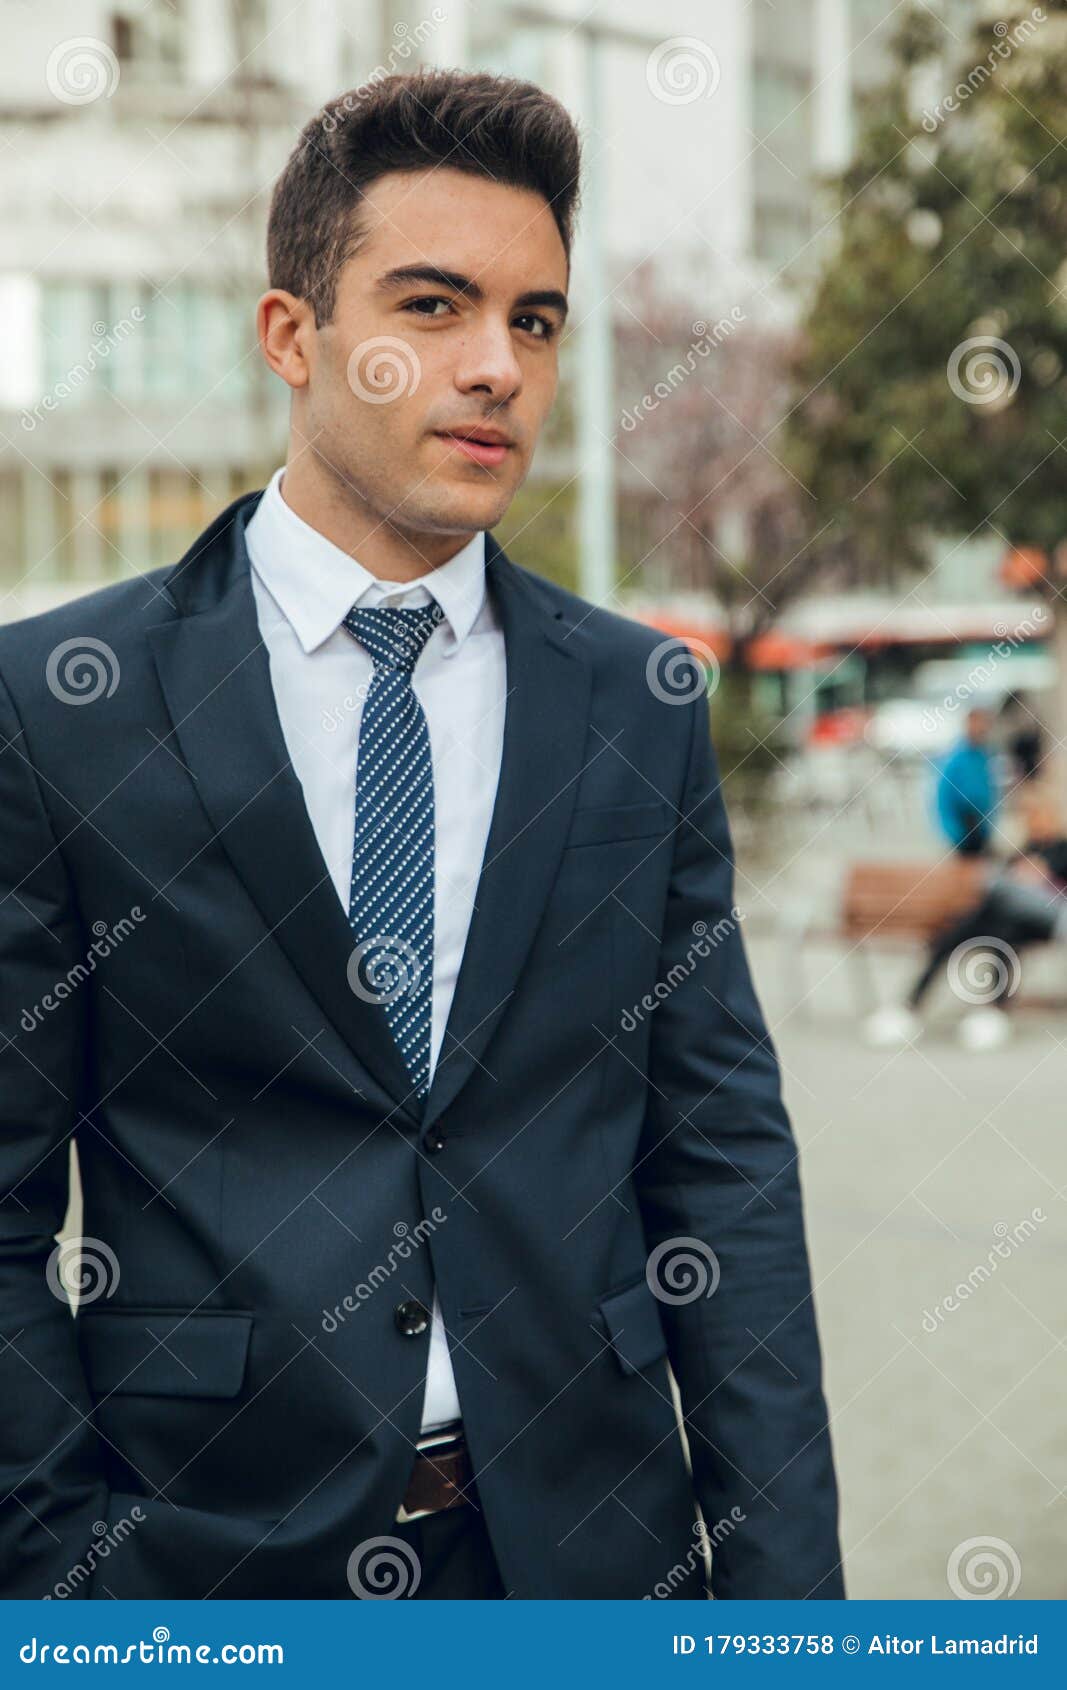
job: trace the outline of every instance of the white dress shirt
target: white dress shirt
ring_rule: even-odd
[[[353,859],[358,742],[363,700],[374,670],[369,654],[341,624],[353,606],[415,606],[436,600],[445,615],[430,634],[411,681],[427,719],[433,766],[435,810],[434,939],[430,1075],[436,1065],[468,931],[497,788],[506,700],[504,639],[484,585],[484,533],[479,533],[447,562],[411,584],[379,579],[298,516],[283,500],[281,468],[273,476],[246,529],[253,592],[282,730],[318,843],[346,917]],[[422,1431],[460,1417],[460,1407],[437,1295],[434,1291]]]

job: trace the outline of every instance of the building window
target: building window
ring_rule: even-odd
[[[147,0],[147,3],[114,11],[111,15],[111,42],[116,57],[125,71],[156,73],[166,70],[173,73],[181,64],[182,31],[183,21],[177,0]]]

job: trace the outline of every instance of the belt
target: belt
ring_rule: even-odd
[[[473,1502],[474,1469],[462,1429],[455,1432],[428,1436],[424,1444],[420,1440],[397,1519],[402,1522],[423,1515]]]

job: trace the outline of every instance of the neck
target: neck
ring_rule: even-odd
[[[473,533],[460,535],[405,532],[369,508],[354,489],[331,472],[312,451],[302,450],[287,461],[280,489],[285,504],[306,523],[360,563],[371,574],[388,581],[410,581],[422,577],[455,556],[473,537]]]

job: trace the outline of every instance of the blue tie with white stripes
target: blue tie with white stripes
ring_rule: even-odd
[[[352,608],[342,623],[373,658],[373,675],[364,701],[357,752],[355,822],[349,922],[357,943],[355,971],[350,965],[349,978],[357,994],[383,1006],[395,1041],[421,1098],[429,1090],[434,942],[434,788],[430,740],[424,711],[410,683],[415,664],[443,612],[435,602],[414,608]]]

